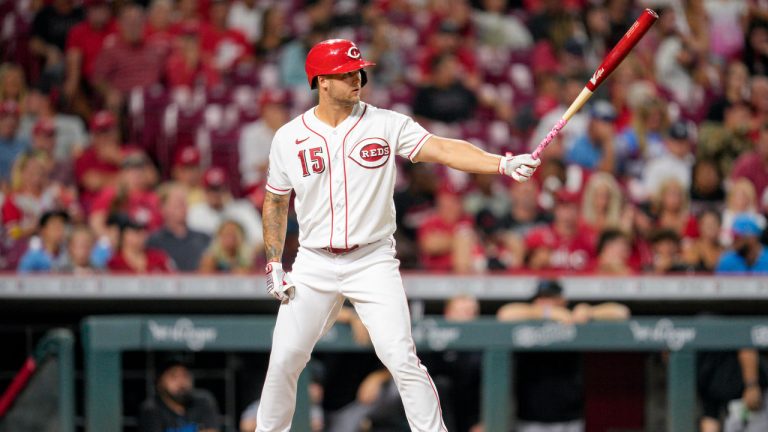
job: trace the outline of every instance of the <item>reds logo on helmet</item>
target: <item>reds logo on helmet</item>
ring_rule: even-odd
[[[349,48],[347,52],[347,56],[353,59],[359,59],[361,55],[360,50],[354,45]]]
[[[378,168],[384,166],[389,159],[391,152],[389,144],[382,138],[365,138],[357,143],[353,148],[349,156],[354,161],[363,168],[372,169]]]

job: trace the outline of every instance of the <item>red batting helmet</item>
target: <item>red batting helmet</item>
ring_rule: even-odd
[[[305,68],[310,86],[314,90],[317,86],[316,77],[320,75],[337,74],[360,70],[361,74],[362,86],[366,85],[367,77],[363,68],[375,65],[375,63],[363,60],[360,51],[354,43],[348,40],[342,39],[333,39],[323,41],[317,44],[309,51],[305,64]]]

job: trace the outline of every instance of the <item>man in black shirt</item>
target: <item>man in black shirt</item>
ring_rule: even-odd
[[[142,405],[139,416],[139,431],[144,432],[218,432],[221,427],[217,404],[212,395],[207,391],[193,388],[193,378],[185,361],[180,358],[172,358],[165,362],[158,371],[156,396],[145,401]]]

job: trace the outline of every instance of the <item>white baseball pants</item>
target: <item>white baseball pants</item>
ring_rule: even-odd
[[[300,248],[291,277],[296,286],[294,299],[279,307],[268,369],[257,415],[257,432],[289,432],[295,408],[298,377],[309,360],[314,345],[333,323],[346,297],[351,301],[370,335],[376,354],[391,373],[399,390],[411,430],[421,432],[447,431],[442,419],[438,394],[429,374],[417,357],[412,337],[409,310],[399,271],[399,262],[395,257],[394,241],[388,238],[358,248],[346,254],[332,254],[323,250]]]

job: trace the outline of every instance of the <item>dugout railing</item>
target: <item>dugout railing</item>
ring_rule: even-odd
[[[59,328],[50,330],[38,341],[33,351],[26,360],[0,397],[0,430],[13,430],[13,427],[6,427],[5,422],[14,420],[10,418],[15,403],[40,368],[52,357],[56,359],[56,390],[57,402],[55,423],[57,432],[75,432],[75,356],[74,351],[75,339],[73,334],[69,329]]]
[[[454,323],[436,319],[426,319],[415,322],[413,329],[414,338],[420,351],[437,351],[447,349],[474,350],[483,352],[481,410],[486,432],[510,431],[511,420],[510,415],[513,351],[604,351],[669,352],[667,399],[667,423],[669,432],[692,432],[696,430],[695,360],[697,351],[733,350],[747,347],[768,348],[768,317],[679,319],[644,317],[616,323],[605,322],[571,326],[549,322],[501,323],[486,318],[466,323]],[[118,432],[122,430],[121,355],[123,351],[183,350],[202,351],[269,351],[275,317],[177,316],[97,316],[84,319],[82,330],[85,366],[85,410],[87,431]],[[335,325],[316,347],[316,351],[358,351],[372,349],[359,346],[353,341],[348,327]],[[293,427],[294,431],[309,431],[309,404],[307,391],[300,391]],[[308,377],[305,372],[300,381],[300,388],[306,389]]]

